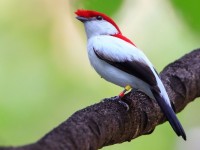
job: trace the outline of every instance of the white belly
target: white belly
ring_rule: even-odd
[[[89,59],[91,64],[99,75],[106,80],[115,84],[119,86],[124,87],[127,85],[130,85],[132,88],[137,89],[138,89],[144,92],[152,98],[154,98],[152,93],[150,90],[149,85],[136,77],[125,72],[120,70],[117,68],[98,58],[94,52],[93,49],[88,49],[88,53]]]
[[[136,77],[121,70],[117,68],[98,58],[96,54],[94,52],[93,47],[94,47],[99,51],[100,51],[104,54],[119,61],[123,61],[124,57],[128,60],[134,60],[140,61],[140,59],[150,67],[156,78],[157,84],[161,92],[161,95],[167,103],[171,106],[169,98],[164,86],[162,82],[159,77],[154,70],[153,66],[146,56],[138,49],[130,44],[128,44],[122,40],[112,37],[113,36],[99,35],[101,36],[97,36],[89,38],[87,47],[88,49],[88,54],[91,64],[94,68],[100,75],[102,77],[106,80],[122,87],[124,87],[129,84],[132,88],[141,90],[142,91],[148,95],[149,97],[154,98],[154,97],[150,89],[150,85]],[[115,57],[111,56],[115,54]],[[108,51],[109,49],[109,53],[107,53]]]

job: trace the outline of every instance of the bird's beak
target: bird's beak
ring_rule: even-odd
[[[78,16],[75,18],[84,23],[85,22],[89,20],[88,18]]]

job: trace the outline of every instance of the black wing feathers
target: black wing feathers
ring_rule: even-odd
[[[139,79],[143,81],[144,81],[150,85],[150,86],[155,87],[157,86],[157,82],[155,77],[150,67],[143,63],[135,60],[134,61],[130,61],[126,60],[122,62],[118,62],[114,61],[106,56],[102,54],[98,53],[98,51],[95,51],[95,48],[94,51],[98,58],[105,61],[106,62],[127,73],[137,77]]]

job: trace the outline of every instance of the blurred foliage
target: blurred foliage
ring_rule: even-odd
[[[57,47],[55,49],[55,37],[52,37],[54,29],[55,15],[58,11],[53,2],[34,0],[27,1],[21,0],[2,0],[0,3],[0,55],[0,145],[19,145],[36,141],[53,128],[59,124],[75,111],[91,104],[95,97],[103,97],[102,94],[110,93],[108,90],[97,87],[98,83],[90,82],[91,78],[84,77],[84,73],[81,73],[81,78],[77,77],[80,73],[78,68],[71,70],[67,68],[74,68],[70,64],[70,58],[65,65],[66,71],[63,71],[55,59],[54,51],[58,52]],[[88,92],[102,91],[97,93],[91,98]],[[72,51],[68,49],[65,49],[65,51]],[[51,10],[52,6],[55,10]]]
[[[77,0],[79,1],[75,1],[75,5],[76,7],[81,9],[82,8],[91,10],[95,10],[100,12],[104,12],[106,14],[110,16],[117,12],[120,8],[122,6],[123,0]]]
[[[42,115],[50,113],[49,110],[53,109],[52,104],[54,98],[59,96],[57,88],[53,89],[53,86],[59,85],[59,75],[53,65],[49,50],[51,46],[51,42],[49,38],[50,30],[52,24],[50,20],[46,18],[46,15],[40,7],[36,7],[38,1],[32,1],[30,2],[24,1],[22,6],[20,1],[4,1],[4,4],[0,6],[4,10],[0,15],[1,19],[0,26],[0,95],[0,119],[1,117],[0,126],[0,144],[12,144],[8,141],[14,141],[11,143],[15,144],[24,142],[28,139],[34,139],[39,136],[36,134],[42,134],[41,130],[38,130],[36,123],[34,128],[34,122],[40,122],[41,124],[45,123],[45,119],[49,117]],[[45,101],[50,101],[50,103],[45,105]],[[33,11],[32,7],[35,7]],[[57,87],[61,87],[61,85]]]
[[[71,44],[78,45],[80,39],[74,37],[63,30],[66,26],[80,37],[81,35],[75,25],[75,21],[81,25],[77,20],[70,18],[73,13],[70,8],[78,9],[82,8],[95,10],[103,12],[109,15],[114,15],[122,8],[127,1],[119,0],[75,0],[61,1],[31,0],[27,1],[23,0],[1,0],[0,3],[0,145],[21,145],[36,141],[68,117],[74,112],[80,109],[99,101],[101,98],[113,96],[120,91],[117,86],[108,83],[99,78],[86,61],[87,67],[83,66],[84,61],[75,59],[80,51],[85,51],[85,44],[81,50],[75,50],[66,46]],[[145,43],[147,48],[154,47],[157,51],[148,51],[151,55],[153,60],[158,67],[164,67],[163,60],[170,61],[189,51],[191,47],[194,48],[193,42],[193,38],[184,38],[189,36],[185,33],[181,33],[177,39],[173,35],[177,32],[174,24],[165,32],[164,24],[170,22],[164,17],[161,18],[167,22],[156,22],[158,18],[150,16],[150,20],[144,28],[143,32],[152,31],[155,33],[150,32],[150,37],[145,36],[141,31],[140,38],[141,43]],[[176,137],[170,128],[169,124],[165,124],[157,127],[153,134],[149,136],[143,136],[134,140],[134,141],[107,147],[103,149],[116,149],[163,149],[161,150],[173,149],[174,143]],[[188,109],[184,110],[180,115],[189,114],[186,120],[199,113],[198,104]],[[182,8],[183,13],[196,10],[198,5],[190,6],[186,7],[186,3]],[[198,30],[196,25],[198,13],[190,20],[196,20],[191,26],[194,31]],[[62,55],[66,61],[61,61],[62,64],[57,62]],[[67,34],[63,38],[58,31],[58,27],[63,34]],[[66,56],[59,50],[62,48],[67,52]],[[176,4],[177,0],[173,0],[175,5],[179,9],[178,3]],[[150,40],[153,36],[156,44]],[[181,0],[181,6],[186,2]],[[76,61],[78,65],[72,66]],[[188,121],[189,125],[192,125],[191,121]],[[62,38],[56,40],[57,36]],[[157,55],[162,56],[166,56],[158,58]],[[196,123],[199,123],[197,119],[195,117]],[[182,42],[183,38],[187,42]],[[129,0],[131,3],[136,1]],[[63,10],[58,14],[59,10]],[[156,9],[156,14],[159,14]],[[62,20],[67,20],[66,23]],[[129,25],[127,22],[127,29]],[[162,35],[163,39],[159,37]],[[67,55],[74,53],[74,55]],[[183,47],[186,49],[184,52]]]
[[[190,28],[196,35],[200,36],[200,8],[199,10],[200,5],[200,1],[196,0],[183,0],[185,1],[181,0],[171,0],[171,2],[176,9],[175,10],[179,12],[179,13],[182,17],[182,18],[187,24]]]

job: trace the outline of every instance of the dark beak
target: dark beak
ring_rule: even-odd
[[[84,23],[85,22],[89,20],[88,18],[78,16],[75,18]]]

